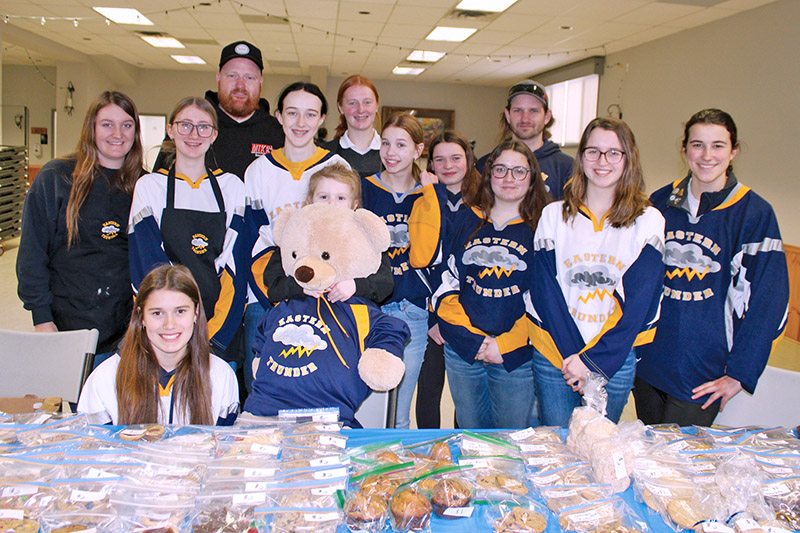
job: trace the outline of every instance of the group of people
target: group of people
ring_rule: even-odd
[[[242,40],[225,47],[221,53],[217,93],[182,99],[168,117],[167,138],[152,173],[143,170],[139,120],[134,103],[120,92],[105,92],[89,107],[76,152],[45,165],[32,184],[25,203],[17,268],[20,296],[38,331],[98,328],[97,367],[87,381],[77,408],[112,423],[231,424],[241,404],[234,368],[240,368],[247,392],[263,390],[253,386],[258,330],[277,301],[295,298],[323,298],[335,303],[358,295],[406,324],[411,336],[402,353],[406,371],[398,388],[397,427],[409,427],[414,390],[418,427],[439,427],[439,405],[446,372],[460,428],[565,426],[591,380],[607,392],[606,415],[617,422],[633,389],[638,416],[646,423],[711,424],[719,410],[742,389],[752,393],[785,323],[788,305],[788,274],[776,217],[769,204],[736,179],[731,164],[740,149],[736,125],[725,111],[706,108],[687,121],[681,146],[689,174],[648,196],[634,134],[625,122],[614,118],[594,118],[583,132],[574,161],[548,138],[553,119],[545,88],[528,79],[510,87],[496,147],[478,161],[466,137],[448,129],[429,142],[426,170],[417,165],[425,150],[422,125],[410,114],[396,113],[377,129],[378,92],[371,80],[355,75],[344,80],[336,97],[340,120],[334,140],[320,143],[317,136],[328,112],[325,95],[314,83],[296,82],[281,91],[273,117],[261,94],[263,64],[260,49]],[[379,270],[368,278],[340,281],[323,294],[303,289],[284,273],[270,227],[283,210],[319,201],[371,210],[387,224],[392,238]],[[262,402],[250,401],[244,407],[258,410]]]

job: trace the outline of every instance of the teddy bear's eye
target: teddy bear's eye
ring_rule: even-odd
[[[297,257],[296,251],[295,253],[293,250],[292,254],[291,254],[293,259],[296,259]]]
[[[330,258],[330,254],[327,252],[322,252],[321,257],[325,260],[329,260]]]

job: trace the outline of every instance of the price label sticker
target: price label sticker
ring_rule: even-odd
[[[474,511],[474,507],[468,506],[469,507],[464,507],[448,508],[444,510],[442,514],[448,517],[458,518],[465,517],[470,517]]]

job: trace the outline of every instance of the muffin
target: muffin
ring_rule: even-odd
[[[450,516],[446,513],[447,509],[468,506],[471,500],[471,493],[466,483],[458,479],[441,479],[435,487],[431,499],[432,507],[437,516],[448,519],[460,518],[457,516]]]
[[[361,490],[348,500],[344,507],[345,523],[348,528],[355,531],[379,531],[384,528],[388,507],[386,500],[378,496],[364,493]]]
[[[375,495],[381,497],[387,502],[401,482],[397,479],[392,479],[382,475],[371,475],[364,479],[361,486],[361,491],[368,495]]]
[[[438,462],[453,463],[452,456],[449,445],[445,441],[441,441],[436,443],[431,447],[430,454],[430,458]]]
[[[424,495],[414,488],[406,488],[396,492],[392,498],[391,503],[391,511],[393,522],[393,526],[396,530],[405,531],[419,531],[425,529],[429,522],[432,509],[430,501]]]

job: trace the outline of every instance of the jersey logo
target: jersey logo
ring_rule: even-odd
[[[197,233],[192,235],[191,243],[193,252],[198,255],[202,255],[208,251],[209,239],[205,235],[200,233]]]
[[[387,252],[390,258],[393,259],[396,257],[405,253],[408,248],[408,246],[404,247],[391,249]]]
[[[273,341],[278,342],[293,347],[288,349],[284,349],[279,355],[285,358],[296,354],[298,359],[302,358],[303,356],[310,357],[312,353],[318,349],[323,350],[327,349],[328,345],[326,341],[316,334],[311,325],[305,324],[300,325],[292,324],[287,324],[277,328],[273,333],[272,337]]]
[[[613,298],[613,294],[607,289],[603,288],[604,289],[596,289],[592,291],[588,294],[584,296],[579,296],[578,300],[585,304],[590,300],[596,299],[596,297],[603,301],[605,296],[610,296],[608,297]]]
[[[500,275],[510,276],[515,269],[513,266],[508,270],[502,267],[494,266],[490,268],[486,268],[479,273],[479,278],[484,278],[485,276],[494,274],[498,279],[502,276]]]
[[[701,281],[708,273],[721,272],[721,264],[709,257],[704,255],[702,247],[694,243],[681,244],[674,241],[667,241],[665,249],[665,263],[668,268],[675,267],[665,273],[668,279],[686,276],[687,280],[691,282],[695,276]]]
[[[676,268],[671,271],[667,271],[666,275],[669,279],[673,279],[675,277],[682,277],[685,275],[688,281],[691,281],[696,275],[701,281],[708,272],[710,267],[707,267],[701,272],[693,268],[685,267],[681,269]]]
[[[251,148],[251,154],[256,156],[261,155],[265,155],[271,152],[273,148],[272,145],[266,144],[252,143]]]
[[[115,221],[107,221],[102,224],[101,233],[102,238],[106,240],[110,240],[115,238],[119,235],[120,231],[120,224]]]
[[[509,249],[499,245],[493,246],[475,245],[463,253],[462,260],[465,265],[474,265],[485,268],[479,273],[479,278],[483,278],[488,275],[494,275],[499,279],[502,275],[509,276],[515,271],[525,271],[528,265],[518,257],[510,253]]]

